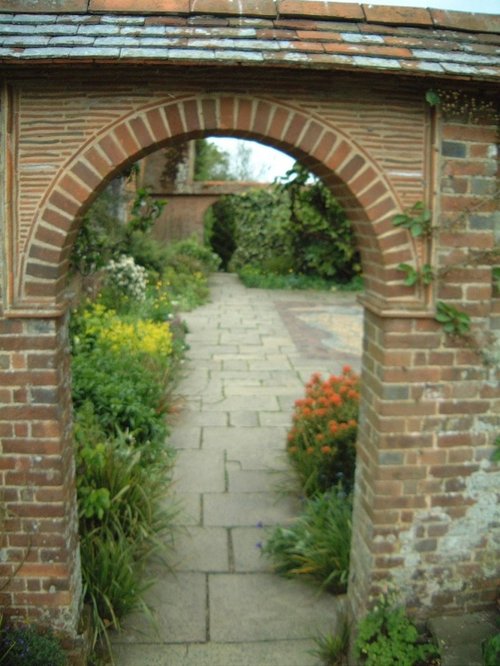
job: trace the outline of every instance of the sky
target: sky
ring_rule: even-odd
[[[252,146],[251,164],[254,172],[255,180],[271,182],[277,177],[283,176],[293,165],[294,160],[281,152],[255,142],[246,142]],[[431,7],[435,8],[476,13],[487,13],[500,15],[500,0],[384,0],[380,2],[366,3],[375,5],[421,7]],[[231,155],[236,153],[238,140],[227,138],[210,138],[214,143]],[[345,2],[360,4],[357,0],[341,0]]]

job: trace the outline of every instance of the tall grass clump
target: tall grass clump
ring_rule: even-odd
[[[292,525],[275,527],[261,551],[271,560],[276,572],[287,577],[294,577],[314,582],[322,589],[334,593],[345,592],[348,577],[351,536],[352,491],[354,483],[355,458],[359,397],[359,377],[346,365],[341,374],[323,379],[319,373],[314,374],[306,384],[304,397],[296,400],[292,424],[287,437],[287,454],[303,495],[302,512]]]

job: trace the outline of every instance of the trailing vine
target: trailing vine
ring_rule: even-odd
[[[400,263],[397,268],[404,274],[403,282],[407,287],[426,286],[444,280],[451,271],[473,265],[488,265],[492,267],[492,286],[494,295],[500,295],[500,249],[500,245],[496,244],[493,248],[486,250],[470,250],[466,260],[454,263],[438,269],[428,263],[424,263],[420,266],[415,266],[405,263]],[[497,365],[498,359],[494,347],[496,340],[495,336],[489,332],[472,332],[471,318],[469,314],[444,301],[437,301],[436,308],[435,320],[442,325],[443,331],[449,335],[461,338],[463,343],[480,355],[485,365]],[[431,238],[435,228],[432,224],[432,214],[420,200],[409,209],[393,218],[394,226],[408,229],[413,238]],[[464,218],[469,211],[465,211],[460,216]],[[451,225],[456,224],[456,219]]]

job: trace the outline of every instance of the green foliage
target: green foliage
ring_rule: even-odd
[[[69,662],[57,638],[50,632],[39,632],[35,627],[28,625],[13,627],[6,625],[0,629],[0,665],[5,666],[66,666]]]
[[[285,276],[293,273],[339,283],[348,283],[361,272],[360,262],[354,240],[351,226],[334,198],[326,187],[319,181],[311,182],[309,172],[297,164],[287,173],[285,182],[263,189],[251,190],[242,195],[233,195],[225,197],[215,204],[206,222],[206,236],[212,247],[221,257],[223,268],[243,273],[250,266],[261,274]]]
[[[420,283],[427,285],[431,284],[434,279],[434,272],[432,266],[428,264],[423,265],[420,272],[408,264],[404,263],[400,263],[397,268],[405,273],[404,285],[412,287]]]
[[[222,271],[227,271],[230,260],[236,249],[235,233],[236,219],[233,210],[233,197],[225,196],[219,199],[213,206],[209,208],[204,217],[204,237],[206,242],[220,259],[221,263],[220,267]]]
[[[219,270],[221,260],[219,256],[211,250],[208,246],[201,243],[196,237],[192,237],[178,241],[170,245],[167,249],[167,260],[171,260],[176,257],[187,257],[198,262],[196,270],[200,270],[206,274]]]
[[[494,451],[492,456],[492,460],[495,462],[500,462],[500,435],[498,435],[495,440],[494,445]]]
[[[221,180],[231,180],[229,155],[227,152],[220,150],[217,146],[206,139],[198,139],[195,143],[194,181]]]
[[[466,335],[470,330],[470,317],[467,313],[463,312],[448,304],[441,301],[437,302],[437,303],[435,320],[442,324],[444,332],[451,334],[462,336]]]
[[[271,559],[275,572],[289,578],[297,577],[319,583],[322,589],[337,593],[345,591],[348,577],[351,536],[351,522],[352,506],[350,498],[338,487],[305,501],[303,512],[293,524],[286,527],[276,526],[261,551]]]
[[[365,616],[359,624],[357,638],[355,644],[355,653],[363,666],[415,666],[438,654],[436,646],[425,641],[419,634],[417,629],[407,616],[404,609],[394,605],[390,599],[383,597],[374,609]]]
[[[251,190],[242,195],[231,195],[231,203],[235,222],[234,239],[237,248],[231,258],[229,265],[230,270],[238,271],[244,266],[249,264],[261,266],[276,257],[287,258],[292,262],[289,226],[289,202],[287,194],[275,188]]]
[[[360,276],[356,276],[348,283],[337,283],[317,277],[298,274],[291,272],[280,274],[273,272],[264,272],[260,269],[252,265],[246,265],[239,270],[239,277],[244,285],[251,288],[274,289],[297,289],[304,290],[308,289],[330,291],[359,291],[363,289],[363,280]]]
[[[430,90],[426,91],[425,98],[428,104],[432,107],[438,106],[441,102],[441,98],[438,92],[432,89],[428,89]]]
[[[146,447],[153,456],[161,445],[167,433],[164,416],[167,410],[164,394],[164,384],[150,374],[144,372],[144,361],[138,356],[134,357],[107,349],[98,344],[94,349],[76,354],[73,358],[73,387],[72,392],[74,408],[78,409],[86,402],[92,403],[94,409],[106,434],[111,436],[120,431],[131,433],[138,445]]]
[[[349,626],[345,621],[339,634],[332,634],[320,635],[315,639],[316,647],[310,652],[320,660],[322,666],[348,666]]]
[[[340,481],[349,492],[352,488],[354,481],[355,457],[355,445],[357,433],[357,421],[359,405],[359,394],[358,377],[346,365],[341,376],[332,375],[324,381],[318,373],[314,374],[306,385],[305,398],[296,400],[292,427],[288,433],[287,452],[290,460],[297,474],[305,494],[311,496],[329,489]]]
[[[498,296],[500,295],[500,266],[496,266],[492,267],[492,274],[493,290],[495,295]]]
[[[404,284],[409,287],[414,286],[419,282],[419,272],[414,268],[408,264],[404,263],[400,263],[397,268],[401,271],[405,273]]]
[[[138,189],[131,207],[127,222],[123,223],[120,219],[119,209],[123,206],[123,194],[116,192],[116,187],[113,183],[96,200],[85,215],[71,255],[71,264],[73,269],[84,275],[88,275],[102,269],[111,259],[117,259],[122,255],[132,256],[137,263],[148,270],[160,273],[163,266],[164,254],[159,244],[148,236],[152,227],[161,214],[166,201],[154,199],[147,188]]]
[[[361,271],[360,261],[351,225],[345,216],[342,209],[328,189],[318,180],[309,184],[310,173],[298,163],[285,175],[286,181],[279,186],[280,191],[287,193],[290,199],[290,221],[291,239],[294,269],[300,273],[317,276],[326,279],[334,279],[339,282],[348,282]]]
[[[482,643],[482,650],[483,662],[484,666],[497,666],[500,662],[500,632],[498,632]]]
[[[102,640],[110,652],[110,646],[106,631],[111,628],[120,630],[122,618],[134,610],[147,610],[142,597],[149,585],[143,581],[145,560],[136,557],[134,546],[126,536],[117,529],[110,531],[107,525],[87,533],[82,532],[80,542],[80,549],[82,561],[82,574],[85,600],[90,606],[94,628],[93,648]]]
[[[146,586],[143,582],[144,562],[154,553],[165,550],[175,511],[165,500],[171,477],[173,453],[164,443],[166,427],[160,406],[164,400],[165,382],[145,360],[145,356],[115,352],[109,345],[100,344],[100,332],[94,330],[99,317],[93,308],[90,319],[78,323],[79,340],[73,343],[74,354],[75,430],[77,481],[83,576],[85,597],[93,612],[94,644],[100,639],[107,640],[105,630],[110,627],[119,628],[122,616],[137,608],[146,608],[141,596]],[[106,331],[107,312],[97,308],[101,315],[101,324]]]
[[[396,215],[393,220],[393,224],[396,226],[408,229],[413,237],[431,236],[432,228],[432,216],[430,212],[420,200],[409,209],[401,214]]]

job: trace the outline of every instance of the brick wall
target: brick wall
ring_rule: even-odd
[[[74,633],[79,607],[81,586],[77,545],[77,523],[74,480],[74,464],[71,441],[70,371],[67,344],[66,319],[2,319],[0,323],[0,424],[1,446],[0,471],[2,500],[6,508],[0,546],[0,573],[3,583],[0,597],[4,614],[30,618],[64,632]]]
[[[42,73],[25,72],[13,78],[6,102],[5,169],[9,207],[2,212],[7,244],[3,267],[4,316],[0,325],[2,476],[9,515],[3,536],[3,574],[14,573],[19,562],[24,562],[1,599],[13,613],[50,619],[69,632],[75,632],[79,595],[70,411],[64,292],[70,251],[80,217],[100,187],[124,166],[154,149],[179,140],[214,133],[259,139],[290,152],[318,173],[342,201],[354,223],[367,279],[362,412],[354,521],[353,564],[349,593],[356,615],[365,608],[370,596],[392,581],[417,613],[479,607],[491,602],[494,594],[494,484],[499,476],[489,461],[499,413],[498,376],[460,341],[448,339],[433,319],[435,297],[463,306],[473,317],[476,328],[499,330],[499,300],[491,295],[491,268],[483,264],[458,266],[431,288],[404,287],[397,263],[430,260],[442,267],[465,260],[466,250],[492,248],[496,205],[491,191],[498,185],[494,127],[489,123],[472,124],[433,119],[423,100],[425,86],[402,79],[396,89],[385,78],[247,69],[245,81],[235,81],[230,71],[184,72],[181,80],[171,71],[149,75],[102,68],[98,79],[87,71],[68,70],[41,80]],[[392,224],[393,215],[419,199],[431,204],[439,231],[431,244],[413,239]]]

